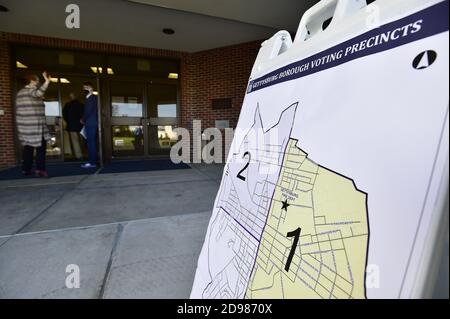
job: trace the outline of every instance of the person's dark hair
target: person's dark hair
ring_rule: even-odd
[[[91,86],[89,87],[94,88],[93,84],[92,83],[92,82],[87,81],[89,82],[84,82],[83,85],[86,86]]]
[[[25,85],[31,84],[29,83],[32,81],[39,81],[39,77],[35,74],[27,74],[26,76],[25,74],[24,81]]]

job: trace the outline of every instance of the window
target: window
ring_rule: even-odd
[[[157,111],[158,117],[176,117],[177,115],[177,105],[175,104],[158,104],[157,107]]]

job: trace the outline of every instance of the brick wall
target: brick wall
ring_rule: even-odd
[[[243,44],[194,53],[186,59],[185,67],[186,69],[184,74],[186,83],[182,85],[186,90],[182,104],[182,123],[184,128],[189,128],[192,136],[192,126],[193,120],[201,120],[202,130],[215,126],[215,120],[228,120],[231,128],[236,127],[245,93],[249,76],[261,42],[257,41]],[[218,98],[231,98],[232,103],[231,108],[221,109],[212,109],[212,99]],[[225,146],[225,135],[222,130],[223,145]],[[198,149],[191,149],[191,153],[202,151]],[[222,150],[223,157],[225,154],[225,149]]]
[[[164,57],[180,59],[180,71],[181,111],[180,118],[182,127],[191,128],[193,120],[197,119],[202,120],[202,128],[214,127],[215,120],[226,119],[230,121],[230,126],[235,127],[240,111],[249,75],[260,45],[260,41],[248,43],[190,54],[185,52],[126,46],[75,40],[69,40],[10,33],[0,33],[0,107],[5,111],[5,115],[0,117],[0,167],[11,166],[16,163],[11,93],[10,46],[17,44],[46,47],[51,48],[78,49],[102,53],[149,57]],[[232,98],[232,107],[228,109],[212,110],[211,100],[215,98]]]
[[[190,122],[194,119],[201,119],[203,127],[214,127],[215,120],[226,119],[230,120],[230,126],[235,127],[245,93],[248,80],[252,67],[260,46],[260,42],[254,42],[200,52],[190,55],[186,62],[187,74],[184,75],[188,78],[187,87],[190,89],[188,99],[184,105],[189,111],[186,115],[185,121]],[[232,98],[232,108],[212,110],[211,104],[211,100],[217,98]]]
[[[0,115],[0,168],[13,165],[15,164],[16,160],[14,141],[13,118],[13,114],[11,94],[10,63],[10,52],[6,35],[4,34],[0,34],[0,108],[4,113],[4,115]]]

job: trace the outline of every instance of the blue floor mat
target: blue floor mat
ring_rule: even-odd
[[[50,177],[73,176],[78,175],[82,175],[95,173],[97,169],[84,169],[80,167],[81,163],[61,163],[57,164],[47,164],[47,170]],[[0,171],[0,180],[4,180],[27,179],[38,178],[33,175],[25,177],[22,174],[21,167],[14,167]]]
[[[118,161],[108,164],[100,170],[99,174],[116,173],[136,172],[143,171],[165,170],[178,169],[191,169],[188,165],[183,163],[175,164],[169,159],[155,159],[151,160],[142,160]],[[60,163],[58,164],[47,164],[47,169],[50,177],[73,176],[77,175],[94,174],[98,169],[98,167],[93,169],[84,169],[80,167],[81,163]],[[38,177],[33,176],[23,177],[20,167],[14,167],[0,171],[0,180],[30,179]]]
[[[175,164],[169,159],[151,159],[153,160],[119,161],[113,162],[107,165],[101,169],[100,174],[115,173],[135,172],[144,171],[164,170],[179,169],[190,169],[190,166],[184,163]]]

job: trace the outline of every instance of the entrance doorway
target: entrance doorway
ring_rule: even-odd
[[[59,87],[63,119],[62,122],[63,131],[62,129],[62,141],[63,157],[64,161],[74,161],[79,160],[77,157],[77,147],[79,146],[83,158],[86,159],[88,155],[85,140],[79,135],[74,139],[74,135],[67,131],[67,121],[64,117],[64,111],[71,99],[70,95],[73,94],[80,103],[84,105],[86,100],[83,90],[83,83],[88,82],[92,83],[94,87],[94,94],[98,95],[97,80],[96,76],[65,76],[70,84],[69,85],[61,83]]]
[[[46,157],[48,162],[60,162],[77,160],[75,154],[75,147],[67,131],[67,125],[63,115],[65,107],[70,100],[70,94],[73,93],[80,102],[84,105],[85,101],[85,97],[82,91],[83,82],[91,82],[94,86],[97,94],[97,78],[94,76],[88,76],[58,73],[56,72],[49,72],[52,78],[52,80],[45,94],[44,98],[46,122],[51,138],[47,145]],[[33,74],[40,75],[39,71],[26,70],[28,71],[20,71],[16,73],[16,87],[15,92],[18,92],[25,84],[23,80],[26,74]],[[87,157],[87,152],[84,141],[81,137],[79,141],[83,157]],[[21,154],[22,150],[20,146],[17,153]]]
[[[15,67],[14,76],[17,84],[13,95],[24,85],[19,80],[29,73],[40,75],[43,70],[47,70],[53,79],[44,98],[46,119],[52,137],[47,147],[47,156],[50,161],[70,161],[77,160],[73,143],[65,129],[66,124],[63,118],[63,111],[71,93],[75,93],[81,103],[85,104],[85,97],[81,90],[84,82],[91,82],[98,96],[99,104],[99,137],[98,158],[105,163],[113,159],[160,156],[168,156],[172,145],[177,142],[177,136],[172,132],[179,124],[179,100],[178,87],[179,61],[172,59],[119,56],[93,52],[17,46],[13,48]],[[80,139],[84,159],[87,152],[83,139]],[[21,146],[17,143],[18,163],[21,157]]]
[[[110,80],[108,102],[111,114],[109,128],[105,128],[110,132],[110,145],[112,158],[118,158],[150,156],[168,156],[171,148],[177,141],[177,136],[172,130],[178,126],[178,85],[167,83],[154,83],[154,81],[137,81],[133,79],[126,80]]]

